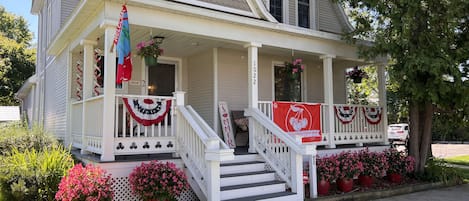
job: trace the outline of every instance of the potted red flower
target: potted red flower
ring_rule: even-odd
[[[361,174],[363,170],[363,165],[361,161],[360,161],[357,153],[355,152],[353,153],[350,151],[346,152],[342,152],[338,155],[339,169],[339,178],[337,181],[338,189],[344,192],[348,192],[352,190],[353,186],[353,179]]]
[[[318,155],[316,162],[317,167],[318,185],[318,194],[321,195],[327,195],[329,191],[330,185],[330,183],[334,181],[338,178],[339,172],[339,168],[338,164],[337,155],[330,155],[332,156],[323,157],[319,157]]]
[[[389,167],[387,171],[387,175],[389,180],[394,183],[400,183],[402,180],[402,176],[408,173],[410,173],[414,171],[414,167],[415,161],[413,157],[411,156],[406,156],[404,152],[397,151],[396,149],[389,149],[384,152],[384,153],[386,157]]]
[[[139,166],[135,168],[129,177],[129,181],[132,191],[132,193],[138,196],[145,201],[154,201],[158,200],[167,201],[175,201],[178,196],[185,190],[189,187],[185,173],[181,169],[177,168],[175,164],[170,162],[165,163],[154,160],[149,163],[143,163]]]
[[[358,157],[360,161],[361,161],[363,166],[363,170],[361,174],[360,174],[358,178],[361,185],[365,187],[370,187],[373,183],[374,178],[380,178],[385,176],[387,170],[389,165],[388,164],[387,159],[384,153],[370,152],[368,148],[359,152],[358,153]]]

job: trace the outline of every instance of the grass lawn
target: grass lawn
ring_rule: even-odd
[[[444,160],[449,163],[464,165],[469,166],[469,155],[465,155],[463,156],[458,156],[449,158],[445,158]]]
[[[464,181],[464,183],[469,183],[469,169],[455,168],[457,169],[463,173]]]

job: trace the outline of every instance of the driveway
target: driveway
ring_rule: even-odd
[[[458,201],[469,200],[469,184],[465,184],[463,185],[455,186],[451,187],[436,189],[424,191],[408,194],[379,199],[374,201]]]
[[[434,156],[440,158],[446,158],[455,156],[468,155],[469,155],[469,144],[432,144],[432,151]]]
[[[469,144],[432,144],[432,148],[433,156],[439,158],[447,158],[457,156],[465,155],[469,155]],[[395,144],[395,147],[400,151],[406,151],[406,147],[404,145],[400,144]]]

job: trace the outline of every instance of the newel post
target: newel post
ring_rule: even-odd
[[[303,175],[303,158],[302,153],[298,153],[298,152],[292,149],[290,149],[291,159],[291,186],[292,192],[296,193],[298,197],[303,198],[304,198],[304,194]],[[302,140],[301,136],[295,135],[295,139],[296,143],[300,146],[304,146],[302,144]]]
[[[210,201],[216,201],[220,200],[221,196],[220,195],[220,154],[218,153],[219,147],[219,143],[218,139],[214,138],[212,138],[208,140],[206,147],[205,159],[207,163],[206,177],[207,185],[207,200]]]

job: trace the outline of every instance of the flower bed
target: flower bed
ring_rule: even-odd
[[[370,152],[367,149],[359,152],[343,152],[339,154],[325,157],[318,157],[317,162],[317,168],[318,184],[321,180],[329,182],[327,190],[321,189],[320,195],[325,195],[336,194],[339,189],[341,193],[346,192],[365,191],[369,190],[389,188],[400,184],[401,183],[415,183],[416,181],[407,177],[407,174],[413,172],[414,159],[394,149],[390,149],[380,153]],[[361,181],[361,185],[357,184],[359,176],[371,177],[371,181],[365,183]],[[396,173],[403,179],[396,182],[395,179],[391,180],[389,178]],[[347,183],[345,189],[344,187],[344,183]],[[318,189],[322,187],[322,182]]]

